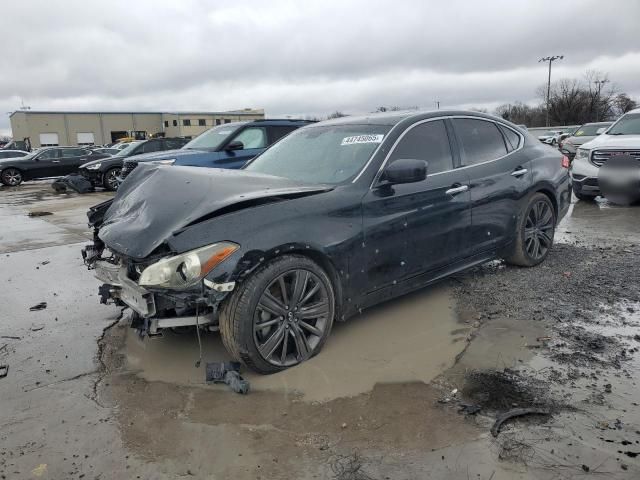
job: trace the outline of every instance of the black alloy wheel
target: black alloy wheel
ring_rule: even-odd
[[[231,356],[256,372],[264,374],[274,373],[297,365],[320,352],[330,333],[333,324],[336,303],[333,284],[327,272],[314,261],[303,255],[291,254],[275,258],[237,285],[233,292],[222,302],[219,319],[220,333],[225,347]]]
[[[326,289],[317,275],[307,270],[297,269],[281,274],[269,284],[262,294],[255,310],[253,322],[255,344],[263,359],[278,367],[291,367],[309,358],[322,339],[329,324],[328,316],[330,312],[329,297]]]
[[[121,172],[121,168],[117,167],[107,170],[103,177],[103,187],[110,191],[116,191],[119,186],[118,178]]]
[[[548,255],[553,243],[556,221],[556,215],[553,204],[548,196],[541,192],[537,192],[529,197],[520,215],[514,238],[504,257],[507,263],[520,266],[531,267],[541,263]]]
[[[18,170],[14,168],[8,168],[3,170],[1,175],[0,180],[4,185],[9,186],[17,186],[21,184],[23,180],[22,173]]]
[[[531,258],[537,261],[541,261],[546,255],[553,243],[553,238],[555,223],[553,208],[549,204],[549,202],[543,199],[539,199],[530,206],[525,222],[524,238],[526,251]]]

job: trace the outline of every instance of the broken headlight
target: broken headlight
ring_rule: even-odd
[[[201,280],[216,266],[238,249],[239,245],[229,242],[219,242],[178,255],[160,260],[144,269],[139,279],[139,285],[172,289],[185,289],[195,284]]]

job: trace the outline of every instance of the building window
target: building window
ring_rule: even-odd
[[[198,125],[201,126],[206,126],[206,119],[199,119],[198,121]]]
[[[189,119],[183,119],[183,126],[191,126],[191,120]]]
[[[220,125],[221,123],[221,119],[216,119],[215,122],[216,125]]]
[[[177,124],[177,120],[174,119],[173,122],[172,121],[174,127],[177,126],[178,122]]]
[[[226,124],[231,123],[231,120],[229,119],[224,119],[224,123]]]
[[[164,126],[167,127],[169,127],[169,121],[167,120],[164,121]]]

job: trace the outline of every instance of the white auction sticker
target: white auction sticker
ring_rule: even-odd
[[[378,134],[374,135],[360,135],[347,137],[343,138],[342,143],[341,141],[341,146],[354,144],[373,143],[381,143],[384,137],[384,134]]]

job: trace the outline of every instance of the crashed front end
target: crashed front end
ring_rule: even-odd
[[[220,303],[234,289],[239,273],[247,270],[247,264],[242,262],[243,253],[238,239],[228,237],[229,232],[220,218],[247,208],[326,191],[326,187],[305,185],[283,178],[232,170],[140,164],[122,184],[113,199],[94,206],[88,212],[89,225],[94,229],[94,242],[83,249],[82,253],[85,263],[102,283],[99,290],[102,302],[130,308],[134,313],[132,326],[140,328],[143,333],[154,334],[165,328],[194,325],[215,328]],[[190,235],[191,231],[205,222],[209,225],[205,234]]]
[[[132,327],[140,329],[141,334],[155,335],[165,328],[173,328],[193,325],[213,329],[217,326],[218,305],[235,286],[234,282],[216,283],[206,278],[207,274],[236,251],[240,247],[230,242],[220,242],[179,255],[157,255],[141,261],[107,249],[96,234],[97,241],[92,245],[85,247],[82,252],[85,263],[94,271],[94,275],[103,284],[99,287],[100,303],[128,307],[133,311]]]

